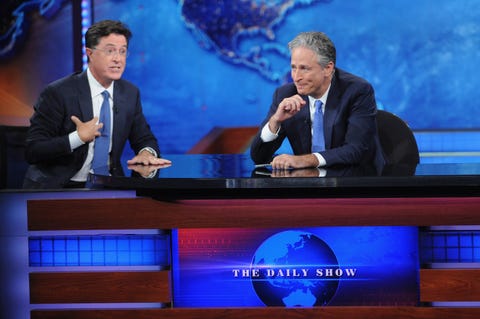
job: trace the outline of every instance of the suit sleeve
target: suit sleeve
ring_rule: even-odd
[[[274,92],[271,105],[266,117],[262,122],[259,130],[253,140],[251,146],[250,150],[250,154],[252,159],[256,164],[267,163],[271,162],[273,158],[274,154],[279,148],[282,144],[285,137],[282,127],[279,132],[279,136],[275,140],[268,142],[263,142],[260,136],[262,129],[269,120],[270,118],[275,112],[280,102],[284,97],[279,94],[279,88]]]
[[[366,83],[345,93],[342,99],[342,109],[334,124],[332,132],[332,144],[330,148],[320,153],[325,159],[328,166],[340,164],[358,164],[364,161],[372,158],[375,153],[376,123],[376,105],[374,91],[370,84]]]
[[[160,158],[160,151],[157,140],[152,131],[144,115],[143,110],[141,103],[139,90],[137,92],[136,101],[135,105],[135,109],[131,129],[129,135],[129,139],[132,150],[137,154],[142,149],[146,147],[150,147],[156,151]]]
[[[55,90],[54,87],[47,87],[40,95],[38,100],[35,105],[35,112],[30,121],[31,124],[27,135],[25,156],[28,163],[33,164],[52,161],[62,161],[62,157],[71,156],[70,144],[68,138],[68,134],[75,129],[75,125],[70,119],[70,114],[67,114],[66,101],[64,96]]]

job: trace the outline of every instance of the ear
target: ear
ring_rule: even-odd
[[[92,54],[93,52],[93,50],[91,48],[86,47],[85,50],[86,48],[86,53],[89,58]]]
[[[325,67],[325,69],[329,75],[330,76],[332,76],[334,72],[335,68],[335,66],[333,62],[334,61],[330,61]]]

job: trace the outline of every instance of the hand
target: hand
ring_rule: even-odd
[[[305,168],[301,169],[279,170],[272,170],[271,175],[271,177],[320,177],[320,170],[317,168]]]
[[[149,152],[145,150],[144,150],[141,152],[133,158],[127,161],[128,166],[129,165],[139,164],[146,165],[154,165],[169,166],[171,165],[171,161],[163,158],[158,158]]]
[[[296,155],[282,154],[275,157],[271,163],[272,169],[275,170],[285,170],[290,169],[307,168],[316,167],[319,165],[318,160],[316,156],[312,154],[300,155]]]
[[[135,164],[131,165],[128,165],[127,168],[134,171],[144,178],[153,177],[158,169],[165,168],[171,166],[171,164],[167,164],[147,165],[142,165]]]
[[[78,133],[80,139],[85,143],[93,141],[96,137],[101,135],[100,131],[99,130],[103,127],[103,123],[97,123],[98,121],[98,117],[94,117],[92,120],[85,122],[81,122],[79,118],[75,116],[71,116],[71,118],[72,122],[76,125],[76,129]]]
[[[296,95],[283,99],[278,106],[276,111],[274,115],[270,118],[269,123],[269,127],[272,133],[277,132],[279,127],[282,122],[289,118],[290,118],[300,111],[306,104],[306,102],[300,95],[296,94]]]

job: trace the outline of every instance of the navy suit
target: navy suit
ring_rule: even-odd
[[[30,121],[31,123],[26,142],[26,160],[30,165],[27,171],[24,182],[24,188],[62,188],[80,170],[86,158],[88,151],[88,142],[71,152],[68,134],[77,129],[70,117],[75,114],[83,123],[93,118],[93,110],[91,94],[86,72],[76,73],[51,83],[41,94],[35,106],[35,112]],[[115,81],[113,97],[114,104],[113,119],[112,146],[110,156],[111,169],[121,169],[119,163],[127,138],[136,155],[143,147],[150,147],[160,154],[158,144],[143,114],[138,87],[123,79]]]
[[[373,87],[367,81],[340,69],[336,68],[333,77],[324,112],[324,122],[325,150],[320,153],[326,161],[326,166],[341,165],[363,164],[370,163],[380,169],[384,166],[384,160],[377,132],[376,117],[376,105]],[[251,146],[251,158],[256,163],[269,163],[273,158],[275,152],[281,145],[285,138],[287,138],[295,155],[311,154],[311,124],[309,108],[309,101],[307,96],[301,96],[308,103],[295,115],[282,123],[278,138],[270,142],[263,142],[260,137],[261,129],[255,137]],[[262,129],[276,110],[280,102],[285,98],[298,94],[294,84],[290,83],[280,87],[275,91],[270,109],[265,119],[261,125]]]

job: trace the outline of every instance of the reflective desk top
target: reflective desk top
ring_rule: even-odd
[[[147,196],[164,200],[216,198],[306,198],[339,197],[432,197],[455,196],[480,196],[480,163],[471,163],[419,164],[414,167],[389,167],[380,172],[370,168],[358,167],[336,167],[323,170],[315,168],[311,169],[280,171],[273,171],[268,168],[257,168],[247,155],[163,155],[173,161],[171,166],[157,169],[153,177],[147,178],[149,167],[141,166],[128,167],[122,163],[122,169],[114,171],[111,175],[90,175],[90,183],[92,188],[136,189],[138,196]]]

